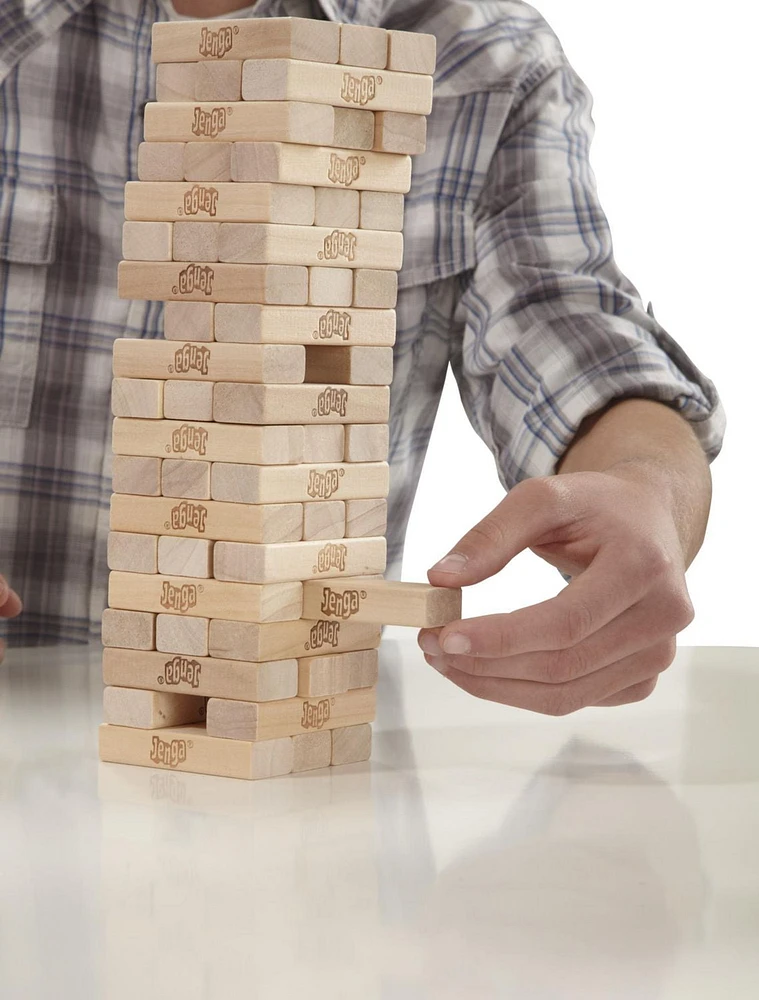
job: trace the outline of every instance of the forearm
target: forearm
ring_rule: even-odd
[[[693,561],[703,541],[711,502],[711,476],[706,458],[689,424],[671,408],[659,403],[643,399],[631,399],[614,404],[600,415],[587,420],[557,468],[557,474],[595,471],[611,474],[651,489],[670,506],[681,542],[686,566]]]

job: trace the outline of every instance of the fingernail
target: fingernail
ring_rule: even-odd
[[[460,654],[465,654],[470,652],[471,646],[469,638],[463,634],[459,633],[450,633],[443,638],[442,648],[445,653]]]
[[[419,645],[424,652],[430,655],[439,655],[441,651],[440,645],[436,635],[433,633],[425,633],[419,637]]]
[[[459,574],[464,570],[468,560],[467,556],[454,552],[447,555],[432,567],[431,571],[442,573]]]

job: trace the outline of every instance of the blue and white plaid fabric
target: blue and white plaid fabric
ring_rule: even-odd
[[[439,58],[427,153],[416,159],[407,209],[391,414],[390,568],[397,573],[403,537],[447,368],[452,365],[470,421],[492,450],[503,486],[553,471],[584,417],[613,400],[641,395],[672,405],[690,421],[710,458],[719,450],[725,420],[714,388],[659,325],[614,261],[608,224],[599,204],[588,155],[592,131],[591,100],[549,27],[529,5],[507,0],[259,0],[255,16],[302,15],[431,32],[438,38]],[[97,632],[105,595],[105,547],[110,489],[109,412],[111,342],[118,336],[153,338],[161,334],[162,305],[118,300],[116,289],[125,181],[135,176],[143,106],[152,97],[151,24],[168,16],[157,0],[4,0],[0,8],[0,569],[24,598],[25,613],[7,625],[11,642],[85,641]]]

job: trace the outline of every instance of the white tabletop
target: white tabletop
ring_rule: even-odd
[[[5,1000],[238,1000],[288,1000],[302,995],[332,1000],[500,998],[511,1000],[756,1000],[759,981],[759,651],[736,648],[683,650],[649,702],[551,720],[476,701],[455,689],[422,661],[411,632],[391,628],[384,643],[373,763],[250,782],[97,763],[95,746],[101,694],[98,651],[73,647],[13,651],[0,669],[0,996]]]

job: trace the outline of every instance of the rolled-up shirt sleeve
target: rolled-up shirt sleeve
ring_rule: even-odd
[[[588,154],[593,130],[590,93],[563,57],[532,86],[527,81],[508,118],[475,211],[476,268],[467,276],[455,316],[464,336],[451,361],[468,417],[494,454],[502,481],[507,489],[525,478],[552,474],[585,418],[615,401],[644,397],[673,407],[690,422],[709,460],[719,452],[724,431],[724,413],[715,388],[659,323],[614,261],[609,225],[600,204]]]

